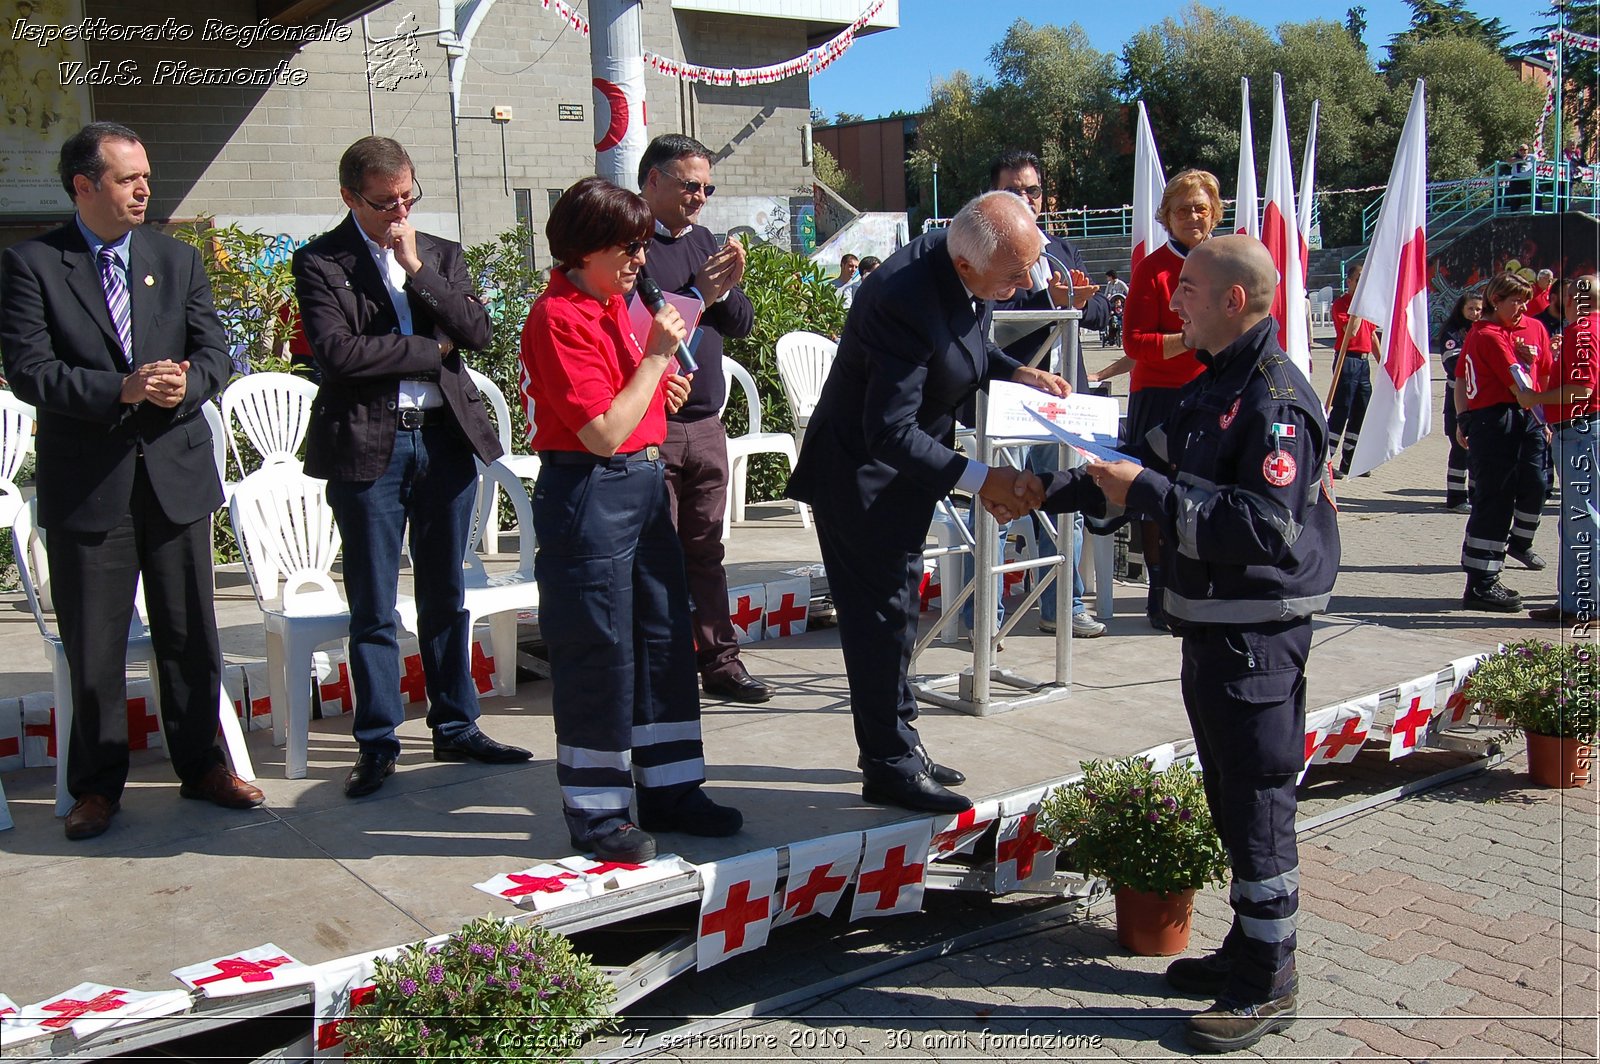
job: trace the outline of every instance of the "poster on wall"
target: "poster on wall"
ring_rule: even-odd
[[[15,5],[17,16],[6,28],[10,46],[0,54],[0,185],[0,215],[57,215],[72,208],[57,175],[59,152],[65,139],[91,120],[90,72],[84,43],[62,30],[82,26],[82,0],[19,0]]]

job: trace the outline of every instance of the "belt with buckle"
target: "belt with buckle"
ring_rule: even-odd
[[[443,407],[429,409],[407,408],[398,411],[397,426],[399,430],[416,430],[446,423],[449,418],[449,411]]]
[[[589,452],[567,451],[548,451],[540,452],[539,457],[542,462],[555,465],[597,465],[614,466],[637,462],[655,462],[661,458],[661,448],[657,445],[650,445],[635,452],[605,456],[594,454]]]

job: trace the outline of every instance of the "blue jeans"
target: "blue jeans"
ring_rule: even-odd
[[[398,429],[391,461],[384,474],[372,482],[330,481],[326,492],[343,540],[344,583],[350,610],[350,673],[355,696],[354,736],[362,752],[397,757],[401,748],[394,731],[405,717],[400,697],[400,663],[395,615],[401,547],[408,521],[420,648],[429,704],[427,723],[441,739],[455,738],[473,729],[480,711],[470,664],[470,625],[464,602],[463,563],[476,495],[476,471],[472,451],[457,428],[447,424],[412,430]]]
[[[1087,613],[1084,601],[1085,586],[1080,573],[1084,538],[1084,519],[1081,513],[1073,513],[1073,563],[1072,612],[1074,617]],[[1053,445],[1030,448],[1025,465],[1043,478],[1058,470],[1058,449]],[[1038,602],[1041,619],[1048,622],[1056,621],[1056,599],[1052,575],[1047,578],[1046,589]],[[1041,553],[1056,550],[1054,538],[1046,531],[1043,521],[1036,515],[1030,515]],[[1055,521],[1059,529],[1063,517],[1058,515]]]
[[[1557,562],[1559,607],[1584,619],[1595,619],[1597,611],[1597,551],[1600,547],[1600,502],[1595,495],[1598,489],[1596,465],[1600,458],[1600,422],[1592,417],[1577,417],[1556,427],[1553,441],[1555,460],[1560,476],[1559,516],[1560,556]]]

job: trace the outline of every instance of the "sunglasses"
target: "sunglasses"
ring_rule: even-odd
[[[638,239],[616,246],[624,251],[626,256],[631,259],[636,256],[642,251],[647,249],[650,243],[649,239]]]
[[[391,213],[403,207],[409,209],[422,199],[423,193],[419,181],[413,180],[413,195],[402,199],[397,199],[386,204],[377,204],[354,189],[350,190],[370,208],[379,213]]]
[[[670,173],[659,167],[653,167],[657,172],[679,184],[686,193],[693,195],[703,193],[708,198],[713,196],[716,188],[715,184],[703,183],[693,180],[684,180]]]
[[[1008,188],[1004,190],[1014,195],[1032,200],[1036,200],[1042,198],[1043,192],[1042,186],[1036,184],[1028,186]]]

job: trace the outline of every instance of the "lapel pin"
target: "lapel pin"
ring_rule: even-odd
[[[155,279],[152,275],[146,274],[142,282],[148,287],[154,287],[156,283]]]

